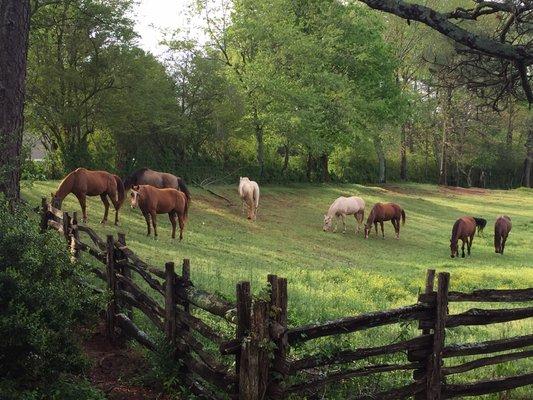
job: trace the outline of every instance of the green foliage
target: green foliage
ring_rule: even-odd
[[[78,267],[70,262],[64,243],[56,233],[39,234],[33,219],[23,209],[12,214],[3,202],[0,206],[0,391],[9,398],[63,398],[63,391],[74,393],[72,383],[54,384],[64,374],[80,374],[86,366],[86,362],[81,354],[74,332],[75,325],[96,315],[98,302],[92,293],[77,283],[76,276]],[[96,393],[87,390],[87,396],[78,398],[97,399]]]

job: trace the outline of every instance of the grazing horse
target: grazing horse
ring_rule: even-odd
[[[473,217],[475,221],[477,226],[477,230],[478,236],[482,236],[484,228],[486,227],[487,221],[486,219],[475,217]]]
[[[452,234],[450,242],[451,258],[458,256],[458,240],[462,240],[462,258],[466,257],[465,256],[465,244],[467,244],[467,251],[470,256],[472,243],[475,234],[477,225],[474,218],[465,216],[466,217],[459,218],[454,224],[452,230]]]
[[[504,215],[497,218],[495,223],[494,244],[495,248],[495,252],[503,255],[506,242],[508,235],[512,228],[512,225],[510,217]]]
[[[60,184],[56,192],[51,194],[52,198],[52,205],[57,208],[61,208],[62,203],[64,199],[69,193],[73,193],[77,198],[82,209],[83,218],[83,222],[87,223],[86,202],[86,196],[100,196],[105,208],[104,216],[101,223],[106,223],[108,215],[109,205],[108,196],[111,201],[115,210],[115,225],[118,225],[118,212],[124,200],[125,194],[124,186],[121,179],[117,176],[105,171],[93,171],[83,168],[78,168],[67,175]]]
[[[257,212],[259,204],[260,192],[257,182],[251,180],[247,177],[240,177],[239,185],[238,190],[239,195],[243,203],[243,213],[246,204],[248,210],[248,214],[247,218],[255,221],[257,216]]]
[[[150,218],[152,223],[155,237],[157,237],[156,218],[156,214],[161,214],[168,213],[170,221],[172,225],[172,238],[175,239],[176,223],[176,219],[178,220],[180,229],[180,242],[183,237],[183,232],[188,215],[188,200],[185,194],[177,189],[171,188],[159,189],[149,185],[136,185],[131,188],[131,208],[139,207],[147,223],[147,236],[151,235],[150,222]]]
[[[183,179],[172,174],[156,171],[147,168],[143,168],[136,171],[128,177],[124,179],[124,185],[126,190],[128,190],[135,185],[150,185],[160,189],[165,188],[173,188],[182,191],[186,196],[189,202],[191,197],[188,189]]]
[[[374,225],[377,236],[378,232],[377,223],[380,223],[383,238],[385,239],[383,222],[390,220],[394,227],[396,234],[396,239],[399,239],[400,227],[400,219],[402,220],[402,224],[405,224],[405,211],[398,204],[392,203],[376,203],[372,209],[365,225],[365,239],[367,239],[373,223]]]
[[[365,204],[364,200],[357,196],[345,197],[341,196],[332,203],[326,215],[324,215],[324,220],[323,231],[331,231],[333,219],[335,218],[335,227],[332,232],[336,232],[338,223],[339,216],[342,220],[343,226],[343,233],[346,233],[346,224],[345,219],[346,215],[354,215],[357,222],[357,228],[356,233],[359,233],[362,222],[363,224]]]

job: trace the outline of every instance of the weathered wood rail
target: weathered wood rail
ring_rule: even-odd
[[[350,399],[421,399],[436,400],[501,392],[533,384],[533,371],[521,371],[521,375],[497,378],[461,384],[447,384],[447,377],[489,366],[533,357],[533,334],[475,343],[446,344],[446,331],[460,326],[485,325],[533,318],[533,306],[492,309],[473,308],[464,312],[450,315],[448,305],[455,302],[496,303],[533,303],[533,288],[510,290],[478,290],[468,293],[449,291],[450,275],[444,272],[437,275],[430,269],[427,274],[424,293],[420,294],[416,304],[390,310],[368,313],[321,323],[289,328],[287,320],[287,280],[273,275],[266,277],[271,299],[252,299],[250,282],[239,282],[236,286],[236,302],[231,302],[215,294],[196,288],[191,281],[190,262],[184,259],[179,275],[173,262],[166,263],[163,270],[141,260],[127,245],[125,235],[119,234],[117,240],[110,234],[104,241],[92,229],[78,224],[76,215],[53,208],[43,197],[41,212],[41,230],[54,229],[65,237],[74,261],[84,252],[104,266],[88,270],[106,283],[110,295],[106,313],[106,329],[110,340],[114,342],[120,335],[133,339],[150,351],[160,351],[154,339],[134,322],[134,309],[146,317],[145,323],[162,332],[172,349],[172,356],[180,363],[181,384],[200,398],[254,400],[324,396],[325,390],[340,383],[353,384],[358,377],[413,371],[411,379],[407,379],[403,387],[377,389],[371,393],[352,395]],[[316,339],[333,338],[363,330],[409,323],[416,322],[421,333],[410,338],[379,346],[343,349],[329,354],[306,354],[297,358],[288,355],[291,348]],[[483,357],[453,365],[445,365],[445,359],[482,355]],[[222,331],[211,324],[216,319],[233,328]],[[80,239],[81,234],[89,238],[89,245]],[[385,356],[393,357],[391,362],[383,362]],[[368,365],[353,365],[364,360]]]

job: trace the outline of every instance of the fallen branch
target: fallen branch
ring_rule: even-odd
[[[230,206],[234,206],[234,204],[231,200],[224,196],[223,196],[208,188],[207,187],[207,186],[197,182],[193,181],[192,182],[193,184],[198,187],[204,190],[205,190],[211,194],[226,201]]]

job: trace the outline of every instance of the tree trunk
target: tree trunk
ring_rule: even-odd
[[[531,178],[533,167],[533,125],[532,127],[533,121],[533,110],[530,110],[527,121],[528,121],[528,133],[527,140],[525,145],[526,149],[526,157],[524,163],[523,186],[532,188],[532,176]]]
[[[448,170],[447,159],[448,155],[446,150],[448,137],[448,132],[450,128],[449,112],[451,104],[451,97],[452,93],[449,87],[446,91],[446,97],[444,102],[443,113],[443,125],[442,132],[441,153],[440,157],[439,178],[439,185],[447,185],[448,181]]]
[[[306,175],[308,182],[311,182],[312,180],[312,172],[314,164],[314,159],[310,152],[309,154],[308,152],[306,163]]]
[[[255,130],[255,134],[257,145],[257,158],[259,169],[259,176],[263,179],[264,173],[264,146],[263,129],[262,125],[259,120],[257,109],[254,107],[253,111],[254,119]]]
[[[331,178],[329,172],[329,159],[328,155],[324,153],[324,154],[321,155],[320,160],[322,176],[322,181],[325,182],[330,182]]]
[[[282,174],[284,177],[288,168],[290,153],[290,148],[288,144],[285,144],[284,147],[284,163],[282,169]]]
[[[379,163],[379,175],[378,179],[379,183],[386,183],[386,163],[385,156],[382,143],[381,138],[377,137],[374,137],[374,143]]]
[[[21,153],[23,126],[23,117],[29,26],[29,0],[2,0],[0,4],[0,189],[12,203],[20,200],[20,185]]]
[[[506,144],[508,147],[512,145],[513,137],[513,132],[514,128],[513,124],[514,114],[514,104],[513,100],[510,95],[509,97],[508,108],[508,122],[506,140]]]
[[[407,160],[406,155],[407,145],[406,132],[408,128],[408,127],[407,123],[406,123],[402,125],[401,131],[400,154],[401,158],[400,163],[400,178],[403,182],[407,180]]]

